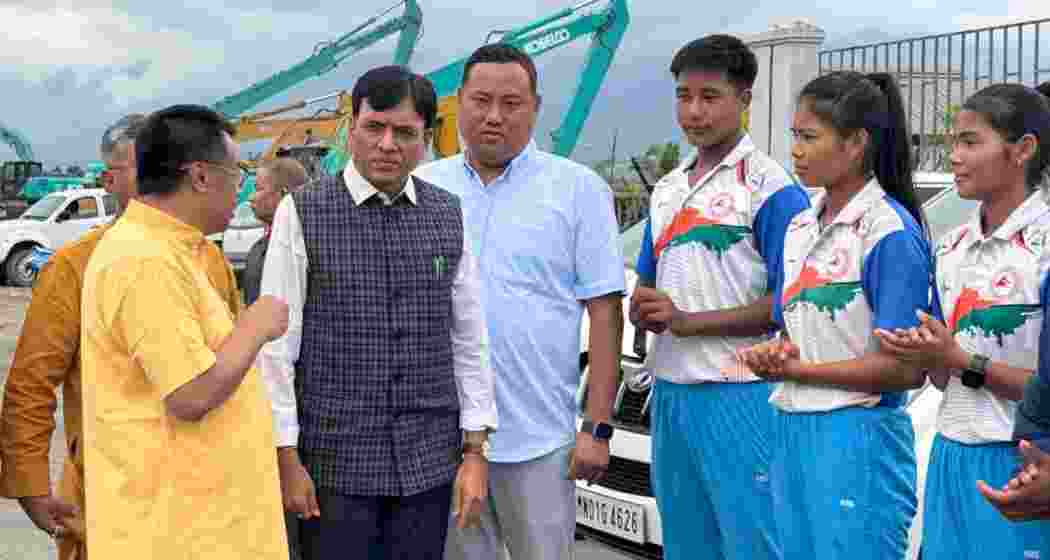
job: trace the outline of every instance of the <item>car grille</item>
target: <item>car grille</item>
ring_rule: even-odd
[[[644,393],[639,393],[629,390],[624,391],[621,403],[614,416],[615,420],[625,427],[640,427],[648,431],[650,427],[650,417],[649,410],[645,405],[652,389],[647,389]]]
[[[621,381],[616,398],[612,421],[617,427],[638,433],[648,434],[650,425],[650,417],[648,404],[653,380],[651,374],[645,370],[643,362],[637,359],[625,357],[621,362]],[[636,383],[634,388],[642,389],[639,393],[629,388],[629,382],[645,378],[645,382],[640,385]]]
[[[601,486],[613,490],[638,496],[653,497],[650,475],[650,464],[614,456],[611,456],[608,470],[604,479],[597,483]]]

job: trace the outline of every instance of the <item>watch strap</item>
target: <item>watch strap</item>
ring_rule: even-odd
[[[982,376],[986,374],[988,364],[990,360],[986,355],[975,353],[971,355],[967,369],[978,373]]]
[[[986,381],[986,376],[987,366],[990,360],[987,356],[975,353],[971,355],[968,365],[962,372],[961,380],[963,385],[972,389],[979,389],[983,387]]]
[[[612,425],[603,422],[595,423],[589,419],[584,419],[581,424],[580,432],[589,434],[596,439],[606,441],[611,438],[613,430]],[[598,432],[604,432],[603,434]]]
[[[589,434],[593,434],[594,428],[594,424],[591,420],[585,419],[581,422],[580,432]]]

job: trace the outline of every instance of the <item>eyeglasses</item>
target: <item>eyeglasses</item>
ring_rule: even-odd
[[[237,184],[239,185],[243,183],[246,174],[244,170],[236,166],[233,167],[210,161],[202,161],[201,163],[214,167],[231,174],[236,174],[238,178]]]

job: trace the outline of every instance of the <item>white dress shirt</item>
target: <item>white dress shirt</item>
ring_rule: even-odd
[[[299,434],[298,412],[294,389],[295,365],[299,357],[309,264],[300,221],[293,198],[287,195],[281,202],[275,215],[261,281],[260,296],[271,295],[286,302],[289,310],[289,325],[285,336],[265,345],[258,355],[257,364],[270,393],[274,416],[274,429],[277,447],[297,446]],[[451,335],[454,359],[454,370],[461,410],[461,428],[467,430],[496,429],[498,420],[495,401],[493,372],[489,360],[489,341],[482,304],[482,284],[476,255],[472,252],[466,227],[464,227],[464,249],[452,287],[453,312],[454,316]],[[410,176],[402,192],[393,198],[379,191],[366,181],[351,163],[344,169],[344,181],[356,205],[360,205],[373,196],[379,196],[388,206],[399,196],[406,196],[413,205],[417,203],[414,182]]]

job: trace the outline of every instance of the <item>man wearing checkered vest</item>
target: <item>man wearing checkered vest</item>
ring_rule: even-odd
[[[437,99],[430,81],[399,66],[374,68],[359,79],[353,90],[353,118],[348,143],[353,159],[343,173],[323,179],[282,200],[276,213],[260,291],[288,301],[290,325],[287,335],[264,348],[258,360],[272,396],[284,508],[298,515],[303,560],[412,558],[441,560],[451,510],[460,527],[475,524],[487,494],[487,435],[497,424],[477,261],[468,244],[459,198],[411,175],[431,139]]]

